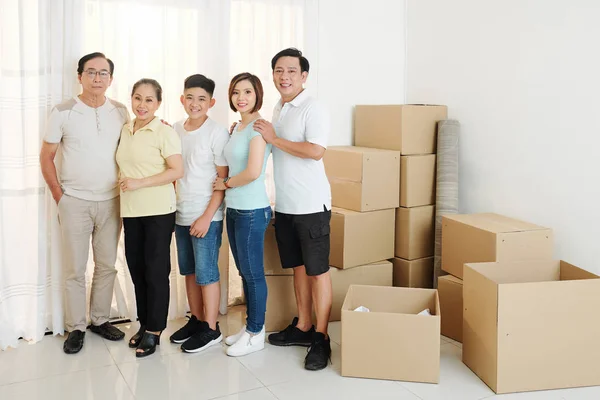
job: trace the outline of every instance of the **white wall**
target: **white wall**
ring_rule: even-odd
[[[493,211],[555,228],[556,256],[600,274],[600,54],[598,50],[600,1],[507,0],[493,2],[472,0],[436,1],[407,0],[407,101],[448,104],[450,117],[462,123],[460,150],[460,203],[462,212]]]
[[[404,102],[405,90],[404,80],[405,72],[405,0],[400,0],[320,0],[318,16],[318,63],[310,74],[308,88],[312,79],[318,79],[318,97],[326,103],[329,109],[332,121],[332,133],[329,141],[329,145],[349,145],[353,143],[353,107],[357,104],[396,104]]]

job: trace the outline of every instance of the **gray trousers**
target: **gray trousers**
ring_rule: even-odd
[[[121,229],[120,208],[119,197],[105,201],[88,201],[69,196],[64,194],[58,204],[58,211],[62,237],[65,279],[66,311],[65,319],[67,331],[80,330],[84,332],[87,326],[86,309],[86,291],[85,274],[89,253],[90,235],[92,239],[93,258],[95,265],[91,289],[90,308],[91,321],[93,325],[100,325],[108,321],[111,307],[116,271],[115,266],[119,237]]]

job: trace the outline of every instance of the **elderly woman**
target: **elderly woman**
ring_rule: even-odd
[[[183,176],[183,168],[180,137],[173,128],[164,124],[155,115],[162,101],[162,87],[153,79],[142,79],[134,84],[131,97],[132,109],[136,117],[133,121],[122,128],[120,142],[116,156],[120,170],[121,212],[124,226],[126,259],[134,283],[138,318],[140,323],[140,330],[130,339],[129,346],[136,349],[136,357],[143,357],[153,354],[160,343],[160,335],[166,327],[169,301],[170,243],[175,224],[176,200],[173,182]]]

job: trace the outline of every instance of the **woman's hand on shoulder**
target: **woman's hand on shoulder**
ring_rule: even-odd
[[[277,136],[273,124],[263,119],[258,119],[254,124],[254,130],[262,135],[263,138],[266,143],[271,144],[276,140]]]

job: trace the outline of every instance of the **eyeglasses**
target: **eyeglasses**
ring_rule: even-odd
[[[84,71],[84,72],[90,79],[94,79],[98,73],[101,79],[108,79],[110,76],[110,72],[105,70],[97,71],[93,69],[89,69]]]

